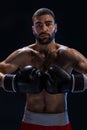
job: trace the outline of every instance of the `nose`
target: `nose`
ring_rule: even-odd
[[[48,28],[45,23],[44,25],[43,23],[42,27],[43,31],[47,31],[48,29]]]

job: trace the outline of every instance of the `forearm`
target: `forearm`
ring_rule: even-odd
[[[0,72],[0,89],[2,87],[2,83],[4,76],[4,74]]]

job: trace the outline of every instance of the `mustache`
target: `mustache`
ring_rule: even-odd
[[[44,34],[50,35],[48,33],[42,32],[38,35],[40,36]]]

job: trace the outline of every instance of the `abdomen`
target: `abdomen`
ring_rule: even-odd
[[[44,113],[60,113],[65,111],[66,107],[66,105],[65,94],[51,94],[47,93],[44,89],[41,93],[37,94],[27,94],[26,105],[26,109],[33,112]]]

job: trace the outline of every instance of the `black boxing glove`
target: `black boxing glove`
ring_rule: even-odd
[[[47,77],[45,88],[47,92],[52,94],[53,92],[53,94],[58,93],[65,92],[66,91],[70,91],[71,89],[72,79],[70,75],[60,67],[58,66],[54,66],[50,67],[45,73],[46,78]],[[65,86],[64,85],[63,87],[64,83],[66,83]],[[67,87],[66,86],[65,88],[66,84],[68,84]]]
[[[35,67],[31,66],[25,66],[25,67],[19,70],[15,75],[11,74],[6,74],[3,79],[2,84],[2,89],[3,87],[5,91],[10,92],[15,92],[30,93],[37,93],[41,92],[42,88],[40,84],[41,80],[40,82],[41,78],[41,74],[40,70]]]
[[[71,75],[69,74],[64,70],[60,67],[56,66],[53,66],[49,68],[45,73],[45,77],[47,78],[45,88],[47,92],[52,94],[53,92],[53,94],[58,93],[73,92],[73,93],[78,92],[82,92],[86,89],[87,83],[87,77],[82,74],[80,74],[80,73],[76,75],[72,74]]]

